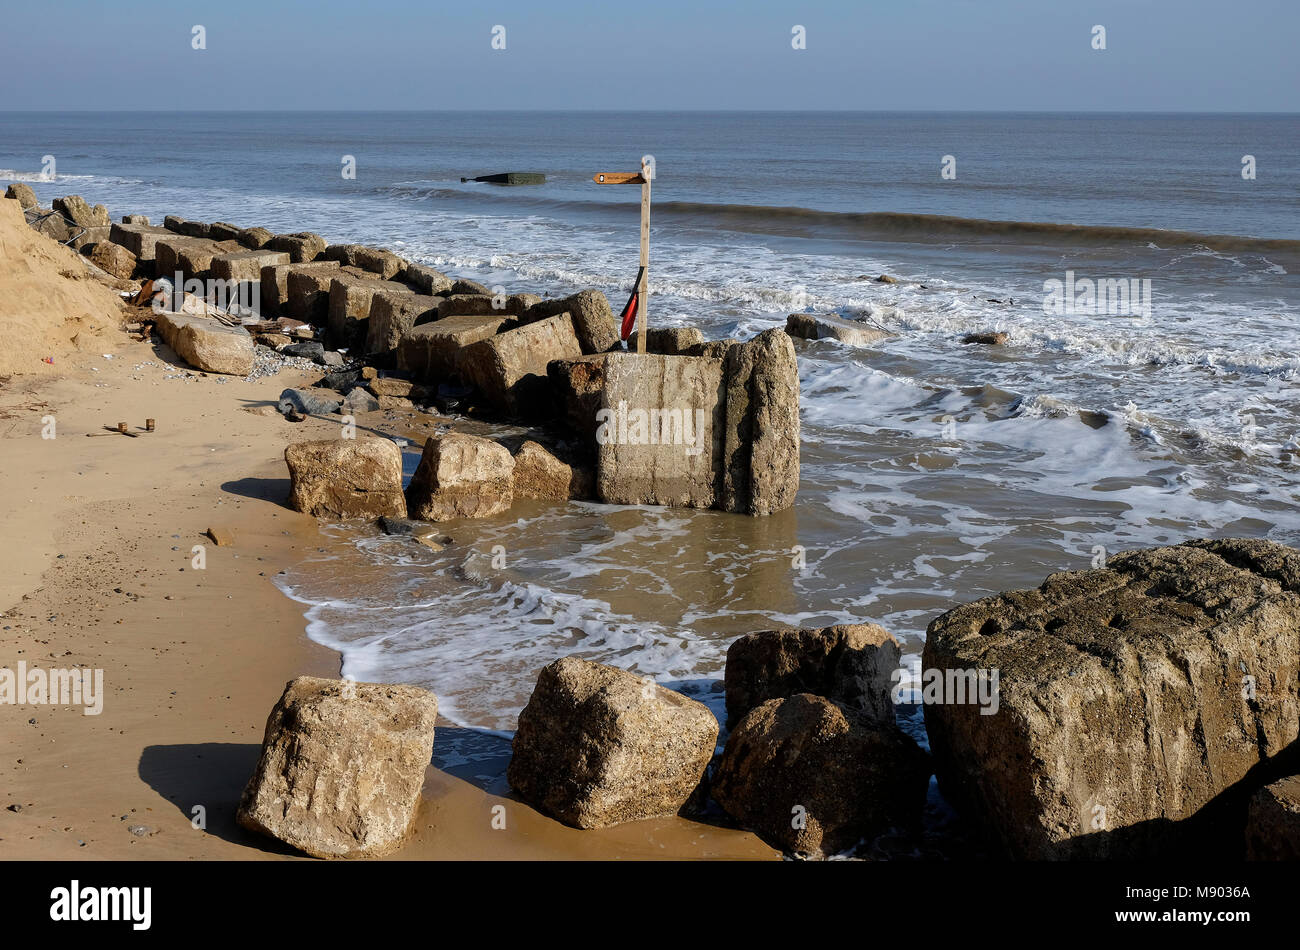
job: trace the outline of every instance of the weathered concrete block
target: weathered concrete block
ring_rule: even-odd
[[[357,277],[347,273],[338,273],[330,280],[328,306],[328,338],[332,346],[359,352],[364,348],[367,335],[371,304],[377,293],[413,295],[413,291],[402,283],[378,280],[370,276]]]
[[[583,354],[602,353],[618,347],[620,341],[618,328],[606,296],[599,291],[587,289],[565,298],[537,301],[525,314],[525,322],[532,322],[562,313],[568,313],[572,320]]]
[[[465,348],[461,354],[458,371],[465,380],[476,387],[490,403],[505,413],[544,412],[550,407],[546,365],[552,360],[576,357],[581,351],[568,315],[560,315],[488,338]]]
[[[120,223],[111,225],[109,241],[124,247],[132,253],[142,265],[151,266],[156,259],[155,246],[157,239],[173,234],[166,229],[145,224]]]
[[[432,755],[438,704],[434,694],[414,686],[362,683],[301,677],[289,683],[268,719],[259,763],[241,798],[236,817],[242,826],[278,839],[310,855],[323,858],[376,857],[396,851],[413,829],[426,770]]]
[[[238,237],[239,243],[246,248],[253,250],[263,249],[268,242],[274,237],[273,233],[264,228],[256,227],[241,230]]]
[[[155,324],[159,333],[171,348],[186,362],[200,371],[245,376],[252,372],[254,361],[254,341],[243,327],[229,327],[211,318],[180,313],[162,313],[155,316]]]
[[[730,735],[710,786],[713,797],[732,817],[784,852],[816,857],[833,855],[894,829],[915,829],[919,824],[930,776],[929,760],[915,742],[893,725],[872,722],[856,712],[823,697],[805,693],[765,702],[749,712]]]
[[[420,462],[407,488],[407,506],[411,517],[429,521],[443,521],[458,518],[487,517],[508,510],[513,502],[513,481],[514,461],[506,447],[489,439],[454,433],[428,439]]]
[[[404,286],[400,292],[376,291],[371,301],[364,352],[368,355],[386,354],[396,350],[403,336],[416,326],[436,319],[441,298],[414,293]]]
[[[647,333],[646,347],[647,353],[670,355],[691,355],[693,347],[702,345],[704,341],[702,332],[696,327],[679,327],[675,328],[652,328]],[[640,330],[631,334],[627,342],[628,352],[638,352]]]
[[[400,370],[409,372],[421,379],[432,381],[448,379],[456,375],[460,355],[468,346],[494,336],[503,329],[513,325],[512,318],[500,316],[454,316],[415,326],[403,333],[397,348],[397,365]]]
[[[113,276],[123,280],[130,279],[134,274],[137,263],[136,257],[127,248],[109,241],[100,241],[95,244],[89,255],[91,262]]]
[[[303,264],[291,264],[285,272],[286,277],[287,299],[281,303],[281,312],[289,316],[317,326],[324,326],[328,320],[330,291],[333,279],[340,274],[339,265],[335,262],[316,262]]]
[[[1128,858],[1240,854],[1249,775],[1267,771],[1300,732],[1300,551],[1262,540],[1227,539],[1115,554],[1103,569],[1052,574],[1039,588],[999,594],[949,611],[930,624],[923,656],[924,668],[959,686],[979,670],[997,671],[996,713],[984,713],[989,704],[958,700],[926,703],[924,711],[941,790],[972,824],[982,827],[1012,856],[1029,859]]]
[[[402,280],[414,287],[422,294],[433,296],[445,296],[450,293],[455,281],[446,275],[427,265],[412,263],[408,262],[401,276]]]
[[[718,722],[704,705],[627,671],[568,656],[543,668],[527,705],[520,714],[507,775],[510,785],[523,799],[550,816],[576,828],[598,828],[636,820],[677,815],[700,784],[717,742]]]
[[[790,314],[787,319],[786,332],[791,337],[816,340],[828,338],[852,345],[869,345],[891,337],[891,333],[880,328],[858,322],[847,320],[836,315],[800,314]]]
[[[724,483],[720,507],[728,511],[764,516],[793,506],[799,484],[800,456],[799,378],[796,357],[791,339],[780,329],[770,329],[758,335],[754,340],[729,348],[725,359],[726,403],[723,466]]]
[[[489,315],[518,316],[527,311],[538,298],[529,294],[499,295],[456,294],[444,296],[439,308],[439,319],[444,319],[450,316],[480,316]]]
[[[377,274],[382,280],[390,280],[404,270],[406,266],[406,261],[398,255],[383,249],[366,246],[358,246],[353,256],[353,260],[349,262],[362,269]]]
[[[316,260],[327,247],[327,243],[320,236],[310,232],[300,232],[292,234],[277,235],[270,239],[264,246],[271,250],[281,251],[290,253],[292,263],[307,263]]]
[[[235,252],[242,246],[233,241],[220,242],[202,239],[196,239],[190,242],[176,247],[176,258],[177,268],[184,273],[186,279],[195,278],[205,280],[211,277],[212,262],[215,257]]]
[[[288,503],[291,508],[316,517],[342,519],[361,517],[375,518],[384,515],[405,517],[407,513],[402,487],[402,451],[389,439],[343,439],[335,438],[288,445],[284,453],[291,481]]]
[[[604,358],[604,385],[595,424],[597,497],[611,504],[648,504],[709,509],[718,501],[721,486],[720,467],[724,416],[722,360],[613,352]]]
[[[765,702],[804,693],[826,697],[854,711],[871,721],[892,724],[896,721],[892,694],[894,675],[900,667],[901,653],[897,640],[883,628],[874,624],[851,624],[819,628],[789,629],[751,633],[732,642],[727,653],[725,672],[725,698],[729,726],[735,724],[752,709]]]
[[[562,501],[594,498],[594,474],[591,470],[580,466],[576,467],[558,458],[539,443],[529,440],[523,443],[514,455],[514,466],[513,485],[515,497],[526,497]]]
[[[1246,827],[1247,859],[1254,860],[1300,861],[1300,775],[1291,775],[1261,788],[1251,798]]]

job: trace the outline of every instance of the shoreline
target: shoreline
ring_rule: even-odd
[[[234,824],[234,809],[258,757],[266,717],[289,679],[306,674],[337,678],[341,655],[308,639],[302,605],[279,591],[271,579],[323,540],[315,521],[282,505],[289,481],[281,455],[284,443],[334,431],[335,424],[311,418],[286,433],[284,420],[241,411],[236,402],[272,405],[282,387],[307,382],[310,375],[291,370],[250,382],[191,373],[186,379],[161,378],[188,372],[166,362],[147,343],[123,343],[110,359],[74,358],[66,376],[18,377],[20,385],[0,389],[8,494],[0,504],[0,522],[8,536],[32,541],[0,556],[0,603],[13,660],[48,669],[81,666],[104,669],[104,708],[100,716],[85,716],[79,707],[27,706],[6,709],[18,727],[0,742],[8,788],[0,809],[0,842],[10,859],[308,859]],[[428,769],[416,831],[394,859],[774,858],[779,855],[751,834],[679,818],[638,822],[597,832],[569,829],[503,793],[508,746],[440,721],[433,756],[453,764]],[[158,431],[135,438],[86,439],[84,435],[120,418],[135,426],[156,415]],[[213,526],[233,532],[234,545],[219,547],[202,535]],[[56,439],[41,439],[41,416],[52,410],[59,425]],[[206,544],[205,571],[192,570],[190,549]],[[506,830],[492,829],[493,805],[505,805]],[[191,827],[194,805],[206,808],[206,831]],[[477,749],[463,770],[454,764],[458,750]]]

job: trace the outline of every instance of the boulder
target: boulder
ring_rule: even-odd
[[[444,296],[450,293],[455,282],[446,275],[427,265],[412,263],[408,262],[401,276],[402,280],[414,287],[422,294],[432,296]]]
[[[615,352],[604,356],[604,383],[596,417],[587,424],[595,428],[596,494],[601,501],[612,504],[644,504],[699,508],[712,508],[719,499],[721,484],[719,463],[723,436],[723,360]]]
[[[373,378],[369,383],[369,389],[376,396],[404,397],[419,401],[425,401],[429,395],[428,389],[407,379],[391,376]]]
[[[725,362],[726,404],[723,455],[723,487],[720,506],[723,510],[761,516],[792,507],[799,486],[800,458],[799,376],[796,357],[790,337],[779,329],[769,329],[748,342],[728,348]]]
[[[587,289],[568,297],[541,301],[529,308],[525,315],[525,322],[533,322],[564,313],[569,313],[583,354],[603,353],[617,347],[620,341],[619,331],[607,298],[601,291]],[[654,337],[647,337],[647,344],[651,342]]]
[[[998,331],[994,332],[987,332],[967,334],[961,340],[962,344],[971,345],[1005,345],[1009,339],[1007,332]]]
[[[1251,799],[1248,813],[1246,833],[1248,860],[1300,861],[1300,775],[1292,775],[1279,780],[1258,790]]]
[[[151,226],[146,223],[136,224],[124,222],[120,224],[114,224],[110,226],[109,241],[124,247],[133,254],[140,263],[151,266],[156,258],[155,244],[158,238],[172,234],[166,228]]]
[[[238,242],[243,246],[251,250],[260,250],[273,239],[274,234],[265,228],[255,227],[241,230],[237,238]]]
[[[349,391],[343,400],[339,411],[356,415],[380,410],[380,403],[372,394],[362,387],[356,387]]]
[[[285,271],[286,296],[280,303],[280,312],[299,320],[319,326],[327,324],[332,281],[340,272],[337,262],[291,263]],[[265,295],[266,288],[264,280],[263,291]]]
[[[458,367],[459,374],[482,393],[485,399],[499,410],[509,414],[546,412],[550,404],[546,365],[552,360],[580,356],[580,349],[569,315],[560,315],[505,332],[473,344],[461,351]]]
[[[252,372],[254,364],[254,342],[252,336],[241,327],[231,327],[205,316],[164,312],[155,315],[155,325],[159,334],[180,358],[198,370],[205,372],[247,376]]]
[[[264,245],[268,250],[288,252],[293,263],[305,263],[313,261],[325,250],[327,243],[320,236],[310,232],[301,232],[293,234],[274,236]]]
[[[14,182],[7,187],[5,197],[17,200],[23,210],[39,208],[39,203],[34,191],[29,185],[19,182]]]
[[[513,790],[537,809],[575,828],[599,828],[642,819],[677,815],[698,788],[715,749],[719,724],[706,706],[627,671],[568,656],[543,668],[526,708],[520,713],[507,778]]]
[[[1297,665],[1300,653],[1300,551],[1258,539],[1200,541],[1115,555],[1103,569],[1052,574],[1036,589],[999,594],[949,611],[930,623],[923,656],[924,669],[953,682],[943,701],[923,706],[941,790],[972,824],[984,827],[1007,854],[1019,858],[1100,859],[1240,854],[1245,798],[1263,775],[1299,734]],[[988,704],[954,701],[955,690],[977,670],[997,671],[996,713],[982,714]]]
[[[382,293],[390,295],[403,294],[413,296],[413,291],[401,283],[374,279],[370,276],[358,277],[348,273],[339,273],[330,280],[328,303],[328,338],[333,346],[360,352],[364,347],[367,339],[370,308],[376,295]]]
[[[130,279],[134,274],[137,263],[136,257],[127,248],[109,241],[100,241],[95,244],[89,255],[91,262],[114,277],[125,280]]]
[[[402,453],[394,441],[386,439],[335,439],[290,444],[285,451],[291,482],[288,504],[293,509],[316,517],[342,519],[358,517],[376,518],[383,515],[406,516],[407,511],[402,489]]]
[[[896,829],[914,830],[919,824],[928,789],[930,770],[926,754],[895,725],[872,722],[853,710],[824,697],[803,693],[766,702],[749,711],[730,735],[713,777],[711,793],[722,809],[769,844],[785,852],[810,857],[830,856]]]
[[[299,389],[290,388],[283,390],[279,398],[277,407],[282,414],[287,414],[293,411],[308,415],[326,416],[338,412],[344,398],[336,392],[323,388],[315,388]]]
[[[869,345],[892,336],[888,331],[858,322],[847,320],[836,315],[801,314],[792,314],[787,317],[786,332],[790,337],[815,340],[830,338],[849,345]]]
[[[702,345],[704,341],[702,332],[696,327],[676,327],[672,328],[652,328],[646,332],[646,353],[669,355],[690,355],[692,347]],[[629,336],[627,346],[628,352],[637,352],[639,348],[638,340],[640,332],[639,330]]]
[[[36,231],[60,243],[68,243],[75,232],[61,213],[39,209],[33,209],[39,216],[28,222]]]
[[[592,472],[588,469],[576,468],[562,461],[536,441],[528,440],[523,443],[514,455],[513,489],[515,497],[527,497],[552,500],[588,499],[594,497],[594,480]]]
[[[397,349],[403,337],[416,326],[436,319],[441,298],[413,293],[404,286],[401,292],[377,291],[371,301],[364,352],[368,355],[387,354]]]
[[[450,378],[456,374],[461,352],[471,345],[494,336],[503,329],[514,326],[512,317],[495,316],[454,316],[415,326],[403,333],[397,347],[396,367],[426,381]],[[438,299],[420,297],[416,299]]]
[[[237,818],[241,826],[274,837],[307,854],[323,858],[379,857],[397,850],[413,828],[434,743],[437,703],[435,695],[419,687],[330,680],[304,676],[289,682],[267,721],[260,759],[239,803]]]
[[[725,699],[729,726],[738,723],[750,710],[770,700],[808,693],[828,698],[874,722],[892,724],[896,721],[892,698],[893,674],[900,668],[901,654],[897,640],[876,624],[853,624],[816,628],[778,630],[747,634],[732,642],[727,652],[725,672]]]
[[[65,239],[72,247],[79,249],[85,245],[96,243],[109,239],[112,223],[106,207],[102,205],[89,206],[84,199],[75,194],[54,199],[52,203],[53,210],[60,213],[70,224],[68,230],[69,237]]]
[[[419,464],[407,488],[407,508],[411,517],[429,521],[443,521],[458,518],[488,517],[508,510],[513,502],[513,481],[514,461],[506,447],[489,439],[456,433],[428,438]]]

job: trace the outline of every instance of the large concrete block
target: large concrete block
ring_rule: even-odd
[[[372,275],[361,277],[344,272],[334,275],[330,281],[327,314],[329,346],[360,352],[365,344],[372,301],[377,293],[414,295],[414,291],[405,285],[397,282],[378,280]]]
[[[709,509],[717,503],[722,486],[720,465],[724,419],[723,361],[718,359],[611,352],[604,359],[604,386],[596,419],[592,420],[596,444],[597,496],[606,503],[663,505]]]
[[[504,328],[512,325],[512,318],[501,316],[452,316],[414,327],[403,334],[397,348],[397,367],[427,381],[444,380],[456,375],[460,354],[469,346],[494,336]]]
[[[511,414],[547,412],[550,406],[547,366],[550,360],[572,358],[582,354],[570,317],[564,314],[494,336],[465,348],[461,355],[459,373],[480,391],[484,397],[501,411]]]
[[[440,297],[412,293],[409,289],[405,288],[399,292],[378,291],[372,298],[366,335],[365,350],[366,355],[388,354],[397,349],[402,337],[419,324],[430,322],[436,318]]]

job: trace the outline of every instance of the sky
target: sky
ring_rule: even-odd
[[[454,110],[458,109],[1104,111],[1300,112],[1300,0],[802,0],[798,2],[503,0],[314,0],[310,2],[231,0],[49,0],[6,5],[0,37],[0,110]],[[1105,49],[1094,49],[1096,26],[1105,27]],[[805,49],[792,46],[796,26],[804,28]],[[206,48],[195,49],[195,26],[202,26]]]

